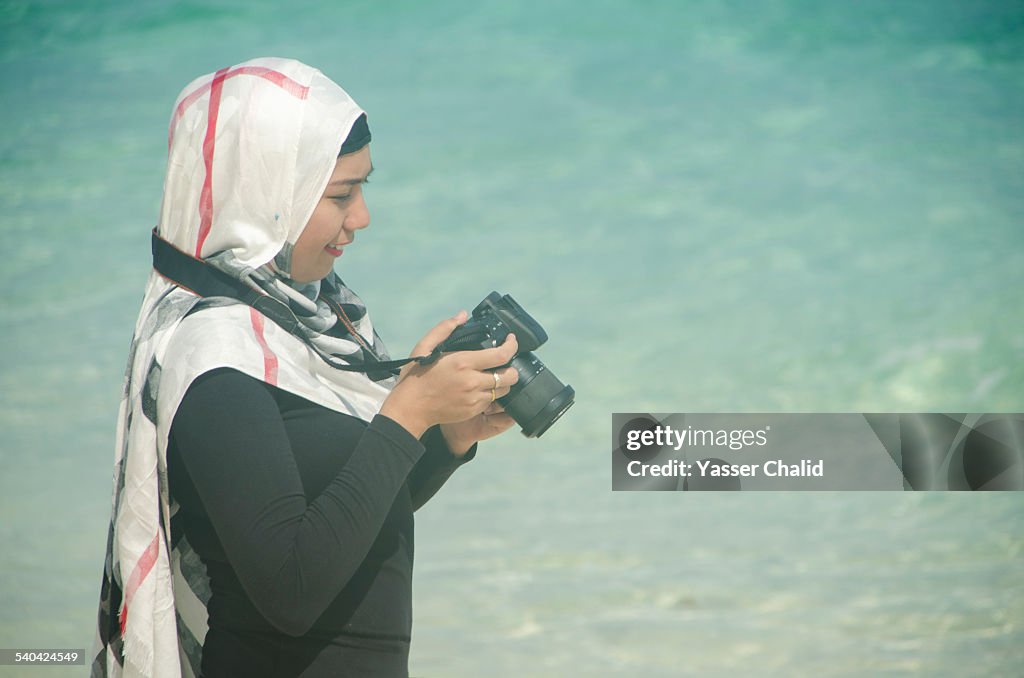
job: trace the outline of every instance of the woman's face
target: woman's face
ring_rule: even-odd
[[[322,279],[331,272],[335,259],[342,255],[344,247],[352,242],[356,231],[369,226],[370,216],[363,197],[362,187],[373,168],[368,145],[356,152],[340,156],[325,191],[306,226],[294,246],[291,265],[291,278],[297,282],[304,283]]]

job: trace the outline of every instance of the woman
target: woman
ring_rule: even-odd
[[[247,293],[201,297],[188,285],[151,272],[133,340],[119,418],[112,519],[101,599],[94,675],[189,676],[406,676],[411,622],[412,512],[434,494],[454,470],[474,456],[476,442],[506,431],[513,423],[496,402],[518,378],[506,365],[516,351],[515,337],[492,349],[447,354],[428,364],[409,364],[396,376],[374,366],[389,359],[362,302],[332,271],[333,264],[370,220],[362,189],[372,169],[366,115],[346,93],[317,70],[295,61],[262,57],[200,78],[185,87],[176,103],[169,131],[169,159],[155,247],[188,255]],[[413,356],[428,355],[467,315],[462,312],[431,329],[413,349]],[[267,319],[264,302],[286,308],[294,324]]]

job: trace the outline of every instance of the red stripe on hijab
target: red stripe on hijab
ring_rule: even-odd
[[[216,73],[211,84],[206,133],[203,143],[203,154],[205,169],[205,175],[199,201],[200,221],[200,226],[195,253],[196,258],[201,258],[202,247],[209,233],[212,223],[212,186],[213,158],[215,145],[217,120],[219,112],[221,93],[223,84],[228,68],[223,68]]]
[[[264,355],[264,381],[269,384],[277,386],[278,359],[267,343],[264,336],[264,317],[254,308],[250,307],[250,312],[251,320],[255,335]]]
[[[120,627],[123,636],[127,620],[129,605],[136,592],[153,568],[159,553],[159,532],[157,532],[152,541],[142,555],[137,563],[128,580],[124,593],[124,604],[120,614]]]

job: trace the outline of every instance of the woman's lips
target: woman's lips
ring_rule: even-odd
[[[343,253],[343,247],[336,248],[332,246],[325,246],[325,251],[329,254],[334,257],[340,257]]]

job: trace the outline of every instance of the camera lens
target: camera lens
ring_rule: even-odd
[[[531,351],[515,356],[511,363],[518,373],[519,381],[511,387],[509,394],[499,400],[509,415],[520,425],[523,435],[527,437],[540,437],[574,402],[574,391],[571,386],[564,385]]]

